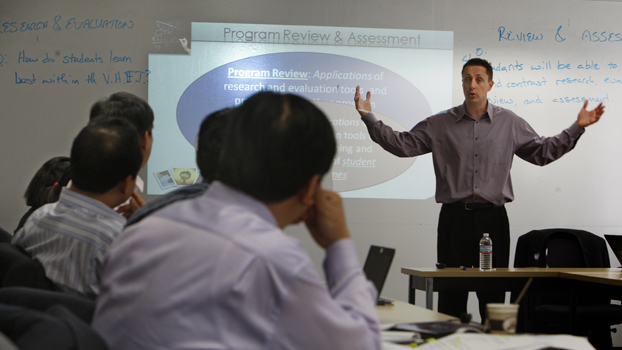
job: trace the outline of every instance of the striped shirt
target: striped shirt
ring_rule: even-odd
[[[120,233],[126,221],[123,217],[101,202],[68,189],[63,188],[58,202],[45,205],[34,212],[22,228],[15,234],[12,243],[23,248],[36,260],[41,262],[48,277],[62,289],[68,291],[94,298],[99,294],[99,272],[105,254],[112,242]]]

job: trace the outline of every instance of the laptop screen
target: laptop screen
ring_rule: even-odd
[[[390,267],[396,250],[392,248],[383,247],[372,245],[368,253],[363,269],[366,276],[375,286],[380,296],[380,294],[389,272]]]
[[[622,263],[622,236],[616,235],[611,235],[605,234],[604,236],[607,242],[614,253],[614,254],[620,263],[621,265]]]

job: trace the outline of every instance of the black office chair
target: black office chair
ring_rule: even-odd
[[[1,228],[0,229],[0,242],[9,243],[11,242],[13,235]]]
[[[514,267],[610,267],[609,258],[605,240],[598,236],[586,231],[567,229],[549,229],[532,231],[520,237],[517,243]],[[566,290],[549,291],[543,290],[530,293],[521,307],[524,314],[522,318],[525,323],[525,331],[539,333],[556,334],[569,332],[570,316],[569,306],[571,301],[570,291]],[[593,346],[599,349],[607,349],[612,347],[610,326],[622,323],[622,306],[611,304],[611,300],[597,295],[590,294],[579,296],[576,312],[578,323],[577,327],[579,335],[587,336]]]
[[[0,331],[21,350],[37,350],[41,349],[58,350],[108,350],[107,345],[97,332],[62,305],[54,305],[44,312],[14,305],[0,304]]]
[[[90,325],[95,309],[95,302],[94,300],[60,291],[54,291],[25,287],[6,287],[0,289],[0,304],[4,304],[18,306],[43,312],[47,311],[51,306],[58,305],[62,305],[74,314],[84,322]]]
[[[2,242],[0,245],[0,287],[22,286],[50,290],[55,290],[56,288],[53,282],[46,277],[45,271],[41,263],[33,259],[24,251],[20,248],[9,243]]]

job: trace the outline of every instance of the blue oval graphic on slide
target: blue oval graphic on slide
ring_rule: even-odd
[[[390,118],[408,129],[431,114],[430,105],[422,93],[411,83],[399,75],[383,67],[358,59],[333,54],[302,52],[288,52],[268,54],[250,57],[234,61],[209,71],[194,81],[183,93],[178,103],[176,112],[177,122],[182,133],[189,143],[193,145],[200,125],[205,116],[215,111],[240,104],[244,99],[261,90],[269,90],[300,95],[310,100],[339,103],[352,105],[351,114],[345,117],[351,118],[359,116],[353,106],[355,87],[360,84],[363,97],[368,90],[372,91],[373,110]],[[329,116],[333,120],[344,117],[341,115]]]

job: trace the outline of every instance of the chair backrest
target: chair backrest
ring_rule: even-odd
[[[54,305],[61,305],[65,307],[87,324],[90,324],[95,310],[95,301],[88,298],[59,291],[54,291],[25,287],[6,287],[0,289],[0,304],[14,305],[44,312]]]
[[[12,239],[13,235],[1,228],[0,229],[0,242],[10,243]]]
[[[22,350],[54,349],[59,350],[108,350],[107,345],[97,332],[62,305],[54,305],[44,312],[13,305],[0,304],[0,331],[5,335]]]
[[[21,286],[51,290],[55,289],[54,284],[46,277],[44,269],[40,262],[33,259],[20,248],[12,244],[11,243],[0,243],[0,287]]]
[[[575,267],[577,268],[586,267],[585,257],[581,246],[577,237],[567,232],[563,232],[559,231],[549,236],[546,245],[546,253],[545,255],[547,267]]]
[[[514,267],[610,267],[609,255],[606,241],[601,237],[587,231],[573,229],[559,228],[554,229],[534,230],[520,236],[517,241],[515,254]],[[556,254],[559,250],[560,254]],[[581,257],[582,261],[578,261]]]

